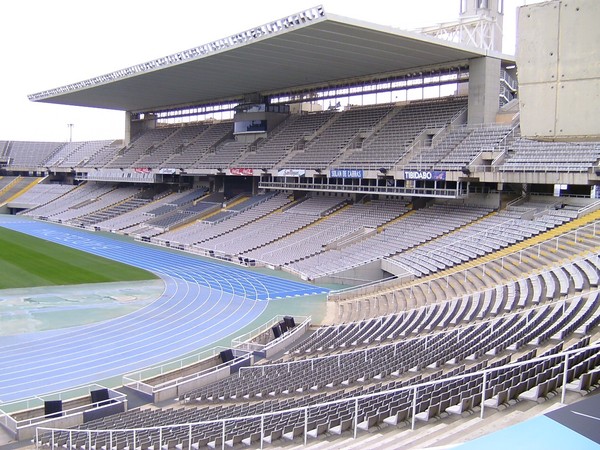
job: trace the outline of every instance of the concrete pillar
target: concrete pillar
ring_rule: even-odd
[[[501,60],[489,57],[482,57],[469,60],[469,83],[468,124],[490,123],[495,122],[496,117],[499,107],[500,81]]]
[[[125,114],[125,126],[124,145],[127,146],[131,141],[131,124],[132,114],[130,111],[126,111]]]

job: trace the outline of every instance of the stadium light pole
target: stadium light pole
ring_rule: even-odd
[[[72,142],[72,135],[74,124],[72,123],[67,124],[67,125],[69,129],[69,142]]]

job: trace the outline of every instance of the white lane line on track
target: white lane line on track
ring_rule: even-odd
[[[151,326],[154,320],[160,319],[160,325],[155,326],[150,332],[154,338],[157,334],[157,327],[169,327],[169,338],[160,340],[172,342],[156,348],[156,340],[145,338],[141,341],[137,340],[135,349],[137,356],[141,355],[141,348],[139,344],[147,340],[152,347],[151,351],[152,355],[142,361],[151,361],[158,355],[157,350],[164,351],[165,359],[173,359],[172,346],[173,328],[170,323],[164,326],[165,312],[173,310],[169,317],[179,318],[179,323],[184,325],[177,334],[184,334],[188,343],[191,337],[206,341],[215,336],[222,336],[225,330],[230,335],[249,322],[243,320],[250,315],[255,315],[249,320],[258,316],[266,306],[266,302],[260,301],[263,294],[268,298],[272,297],[269,291],[271,285],[275,286],[275,290],[290,288],[306,290],[315,287],[301,283],[292,282],[227,266],[209,263],[191,258],[176,258],[172,253],[162,252],[142,246],[135,245],[135,249],[141,252],[134,262],[129,258],[123,258],[122,254],[134,248],[131,244],[122,247],[118,245],[108,245],[101,243],[94,243],[95,250],[90,252],[106,257],[149,269],[156,272],[157,268],[156,261],[161,264],[185,261],[185,266],[174,264],[170,267],[171,277],[165,284],[165,291],[161,299],[153,303],[157,307],[153,309],[148,307],[144,309],[142,314],[131,313],[121,318],[99,324],[92,324],[67,332],[50,341],[54,344],[54,350],[61,350],[55,345],[62,340],[67,342],[72,352],[73,338],[80,340],[84,336],[98,344],[102,342],[98,338],[99,329],[103,336],[109,334],[114,338],[115,334],[114,321],[118,321],[120,331],[127,333],[132,326],[140,328],[140,318],[144,317],[147,325]],[[229,302],[221,309],[221,315],[234,306],[235,293],[241,289],[244,297],[249,297],[259,301],[253,301],[250,308],[242,309],[243,300],[218,322],[212,321],[211,326],[190,334],[189,326],[195,325],[198,330],[197,322],[190,320],[181,323],[181,309],[177,311],[176,307],[189,306],[185,299],[186,295],[178,300],[172,300],[180,294],[180,284],[185,284],[187,294],[192,290],[189,286],[194,285],[195,296],[194,301],[200,294],[203,288],[209,292],[202,305],[212,298],[214,287],[218,287],[219,299],[223,298],[225,292],[234,294],[229,296]],[[48,354],[48,342],[41,338],[37,344],[44,347],[44,353]],[[91,348],[87,348],[86,356],[99,358],[100,353],[90,353]],[[209,269],[208,273],[200,274],[195,271],[199,269]],[[230,323],[229,327],[225,329],[219,326],[224,322]],[[111,355],[114,361],[115,348],[113,345]],[[40,374],[38,360],[36,379]],[[11,359],[12,368],[15,368],[15,359]],[[263,280],[271,281],[267,287]],[[216,329],[210,333],[205,333],[212,328]],[[175,277],[179,278],[179,282],[174,282]],[[89,238],[84,238],[84,242],[89,242]],[[209,311],[217,307],[213,304]],[[194,349],[190,348],[186,353],[190,353]],[[240,321],[240,325],[234,327],[230,324],[236,325]],[[162,276],[166,278],[167,274],[163,272]],[[71,243],[72,248],[79,248]],[[15,351],[20,346],[14,345]],[[83,249],[89,253],[91,249]],[[226,320],[234,317],[234,321]],[[121,373],[131,370],[124,369]],[[71,241],[78,239],[77,235]],[[220,270],[211,272],[215,268]],[[206,310],[201,316],[206,315]],[[164,307],[168,302],[168,308]],[[85,344],[89,341],[81,341]],[[128,366],[119,365],[123,368]],[[149,353],[145,351],[144,356]],[[85,377],[81,375],[78,379]],[[240,276],[231,276],[233,274]],[[31,345],[32,341],[27,344]]]
[[[215,324],[219,324],[224,320],[214,321],[225,311],[230,308],[234,297],[230,297],[227,303],[223,303],[224,295],[222,291],[213,291],[220,297],[216,299],[212,298],[213,292],[209,292],[204,301],[192,309],[187,310],[185,316],[181,318],[180,309],[170,316],[163,316],[160,325],[156,327],[146,327],[121,342],[117,339],[113,340],[113,336],[108,336],[103,339],[97,339],[97,335],[91,334],[88,339],[79,341],[75,350],[70,344],[63,347],[48,355],[39,355],[43,358],[54,362],[44,365],[44,369],[80,360],[89,361],[90,357],[97,357],[101,354],[105,354],[108,350],[103,344],[115,343],[110,348],[111,355],[116,355],[120,352],[126,352],[133,347],[138,353],[150,336],[149,342],[153,345],[164,340],[163,335],[168,335],[174,346],[177,341],[173,337],[180,335],[174,331],[182,328],[186,333],[187,340],[198,333],[189,334],[189,325],[205,325],[197,320],[205,315],[211,322],[210,328]],[[208,309],[199,314],[195,315],[210,300],[214,300]],[[228,318],[240,310],[241,304],[226,317]],[[63,350],[69,351],[69,355],[65,359]],[[5,375],[22,371],[10,370]],[[198,290],[195,295],[196,299],[202,291]],[[220,310],[211,313],[216,307]],[[37,364],[45,362],[38,359]],[[38,370],[38,374],[47,372]],[[185,283],[188,287],[191,283]],[[91,338],[95,342],[89,342]]]
[[[213,335],[222,334],[222,330],[220,327],[217,331],[208,335],[205,334],[205,339],[210,340],[210,339]],[[156,355],[156,351],[160,348],[155,346],[152,348],[152,352],[155,356]],[[185,329],[187,330],[182,330],[187,334],[185,335],[190,336],[189,330]],[[237,325],[236,327],[230,331],[230,333],[234,333],[237,329]],[[238,316],[237,322],[243,319],[243,317]],[[231,315],[235,316],[236,310],[232,311]],[[97,373],[98,367],[95,367],[95,373]],[[219,323],[215,323],[215,327],[216,327],[220,324]],[[235,325],[235,322],[229,322],[234,325]],[[226,318],[222,319],[223,320],[227,320],[227,316]],[[170,344],[165,347],[170,347]],[[249,311],[245,313],[248,314]],[[192,350],[191,348],[190,351]],[[78,377],[81,378],[83,377]]]
[[[202,335],[206,341],[211,341],[214,336],[223,337],[223,328],[220,327],[221,323],[225,321],[229,323],[230,334],[233,334],[238,329],[237,322],[243,321],[244,316],[251,312],[249,309],[243,316],[238,315],[236,310],[232,310],[231,314],[228,316],[215,323],[211,328],[216,328],[213,332],[207,335],[205,331],[196,333]],[[153,359],[155,358],[158,351],[165,348],[167,349],[165,356],[169,355],[172,343],[161,346],[153,345],[149,350]],[[85,375],[77,376],[70,375],[70,381],[75,382],[75,381],[82,382],[86,379]],[[105,366],[101,364],[99,365],[96,360],[94,367],[94,373],[97,374]],[[131,355],[127,355],[117,360],[111,357],[111,363],[119,361],[129,361]],[[189,338],[190,334],[188,329],[184,329],[179,333],[184,333]],[[128,370],[121,370],[125,367],[128,367],[129,364],[119,366],[122,374]],[[55,386],[58,383],[46,383],[45,387]],[[144,352],[137,351],[138,355],[144,355],[148,354],[148,351]],[[84,367],[88,368],[90,364],[84,364]],[[77,371],[71,373],[75,375],[79,375]],[[234,321],[228,320],[233,317]],[[168,339],[162,339],[161,342],[165,340],[170,340]],[[77,365],[71,368],[76,369]],[[141,366],[145,367],[146,365]]]
[[[243,319],[254,310],[255,310],[258,305],[253,302],[253,306],[245,311],[242,315],[237,315],[240,309],[244,302],[240,302],[238,306],[234,309],[230,309],[229,314],[217,322],[213,322],[213,324],[211,328],[214,327],[220,328],[218,330],[207,335],[205,331],[203,332],[190,333],[188,327],[184,330],[187,338],[189,339],[192,335],[194,336],[199,334],[204,336],[204,339],[207,340],[214,336],[218,335],[222,335],[223,329],[219,327],[222,322],[226,321],[232,317],[238,316],[237,319],[233,322],[229,320],[229,323],[236,324],[239,322],[243,322]],[[197,296],[200,292],[200,283],[198,283],[199,279],[196,277],[194,277],[194,284],[196,284],[197,292]],[[127,320],[131,321],[139,317],[133,313],[127,316]],[[62,336],[62,339],[69,340],[70,338],[75,336],[70,335],[70,333],[65,333],[67,334]],[[181,280],[186,285],[188,292],[189,290],[190,282],[185,280]],[[235,296],[231,296],[230,301],[223,310],[226,311],[231,305],[231,299]],[[157,348],[154,344],[152,350],[152,351],[155,356],[157,353]],[[236,325],[235,329],[230,330],[230,334],[233,334],[240,327]],[[200,275],[200,279],[204,282],[207,281],[205,276]],[[210,282],[206,284],[210,285],[207,290],[212,291],[211,286],[214,284]],[[221,299],[224,294],[222,290],[219,290],[219,295]],[[176,291],[170,294],[172,299],[178,292]],[[93,325],[87,326],[87,330],[94,329]],[[257,293],[256,288],[254,288],[254,296],[256,299]],[[173,330],[171,327],[170,332],[170,336],[173,337]],[[46,344],[42,338],[39,344]],[[240,283],[245,291],[246,290],[246,286]],[[176,283],[177,290],[179,289],[179,285],[180,284]],[[104,323],[102,327],[106,327],[108,323]],[[167,288],[172,285],[167,282]],[[173,306],[173,302],[171,302],[170,308],[174,307]],[[218,282],[217,280],[217,285],[224,287]],[[92,354],[90,355],[88,350],[88,356],[95,356]],[[261,312],[265,307],[260,307]],[[48,352],[48,348],[46,346],[45,351]],[[162,319],[164,319],[164,310],[163,312]],[[111,331],[110,326],[107,330]],[[173,354],[170,354],[171,358],[172,359]],[[37,366],[39,369],[39,360]],[[210,295],[205,298],[209,299]],[[96,341],[98,336],[95,335]],[[231,290],[235,290],[232,286]],[[35,375],[40,375],[39,372]],[[214,305],[211,309],[215,307]],[[165,347],[170,347],[169,345]],[[81,337],[81,334],[78,336]],[[139,326],[139,322],[137,325]],[[137,350],[139,351],[139,347]],[[120,324],[123,325],[123,323]],[[77,333],[74,334],[77,335]]]

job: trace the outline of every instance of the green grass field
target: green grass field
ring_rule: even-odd
[[[148,280],[157,278],[152,273],[104,258],[93,255],[0,227],[0,289],[58,285],[65,285],[108,282]]]

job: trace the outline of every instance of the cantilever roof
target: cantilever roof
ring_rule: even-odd
[[[30,95],[29,99],[33,101],[120,110],[137,111],[157,110],[185,104],[203,104],[231,99],[240,99],[244,94],[273,92],[343,80],[355,79],[376,74],[407,71],[429,66],[446,65],[486,55],[485,51],[471,47],[442,41],[423,35],[328,14],[319,6],[214,42],[88,80]],[[509,56],[497,54],[500,59],[511,60]]]

